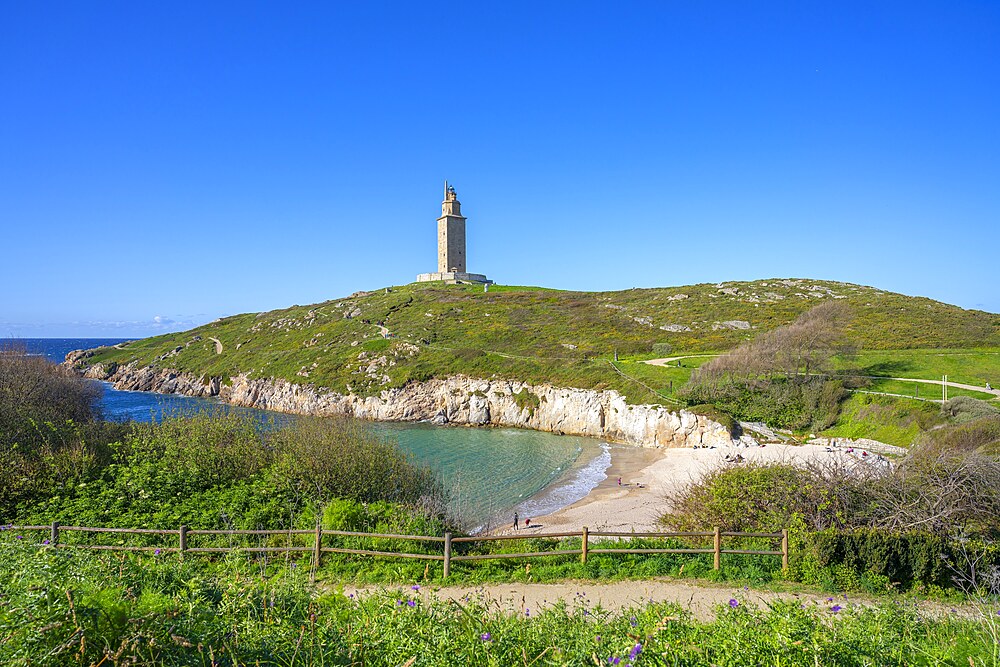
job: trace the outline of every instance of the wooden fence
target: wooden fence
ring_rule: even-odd
[[[782,557],[782,570],[789,568],[788,530],[772,533],[728,532],[717,527],[706,532],[636,532],[590,531],[586,526],[579,531],[548,533],[454,537],[450,531],[442,537],[324,530],[318,525],[315,530],[192,530],[183,524],[175,530],[113,528],[62,526],[55,522],[48,526],[6,526],[5,531],[49,531],[49,537],[44,543],[51,547],[67,547],[97,550],[163,552],[184,554],[241,552],[258,553],[280,553],[311,552],[312,563],[318,568],[325,553],[443,561],[443,577],[449,577],[452,562],[515,558],[531,558],[551,556],[579,555],[584,564],[590,554],[713,554],[713,569],[720,570],[722,554],[735,554]],[[565,549],[537,552],[453,555],[453,544],[480,543],[511,540],[567,538],[581,537],[580,549]],[[187,538],[197,535],[232,536],[243,535],[282,536],[313,535],[312,546],[279,546],[257,547],[232,546],[224,547],[190,547]],[[442,544],[441,554],[421,554],[323,546],[326,536],[334,536],[411,541]],[[65,532],[158,535],[176,536],[172,546],[137,546],[60,543],[60,536]],[[617,543],[604,540],[599,548],[591,548],[591,537],[615,538],[619,542],[633,538],[712,538],[712,548],[610,548],[605,545]],[[780,550],[722,549],[722,538],[756,538],[780,540]]]

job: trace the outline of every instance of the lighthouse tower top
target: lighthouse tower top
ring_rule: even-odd
[[[444,193],[444,199],[442,203],[442,217],[451,216],[461,217],[461,204],[457,199],[457,195],[454,186],[449,185],[445,180]]]

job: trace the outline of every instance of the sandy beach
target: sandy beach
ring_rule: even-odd
[[[555,532],[563,530],[578,530],[585,525],[591,529],[653,531],[658,529],[658,517],[667,509],[664,497],[667,491],[689,484],[711,470],[726,464],[725,456],[739,454],[748,462],[784,462],[803,464],[815,460],[828,460],[832,457],[859,458],[861,450],[849,453],[844,449],[829,450],[823,445],[796,445],[768,444],[762,447],[729,447],[709,449],[669,448],[647,448],[614,444],[610,450],[612,461],[606,477],[586,497],[575,503],[546,516],[532,517],[530,532]]]

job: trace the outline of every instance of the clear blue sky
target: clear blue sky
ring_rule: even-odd
[[[899,2],[401,3],[337,2],[289,9],[286,3],[1,3],[0,12],[0,336],[136,336],[192,326],[224,315],[314,302],[406,281],[435,268],[435,227],[445,178],[454,183],[468,219],[469,268],[503,283],[600,290],[774,277],[808,277],[856,282],[998,313],[1000,305],[1000,2]]]

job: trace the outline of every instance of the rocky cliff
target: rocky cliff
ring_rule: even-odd
[[[227,384],[217,377],[206,377],[148,366],[105,364],[86,365],[86,352],[68,354],[66,363],[83,371],[86,377],[112,382],[116,389],[173,393],[198,397],[217,396],[231,404],[296,414],[343,415],[378,421],[430,421],[440,424],[513,427],[600,438],[616,442],[654,447],[717,446],[733,444],[731,433],[719,423],[687,411],[672,411],[655,405],[629,405],[618,392],[555,387],[547,384],[531,385],[519,381],[477,379],[458,375],[444,379],[410,384],[369,397],[318,391],[313,386],[272,379],[252,379],[243,374],[232,376]]]

